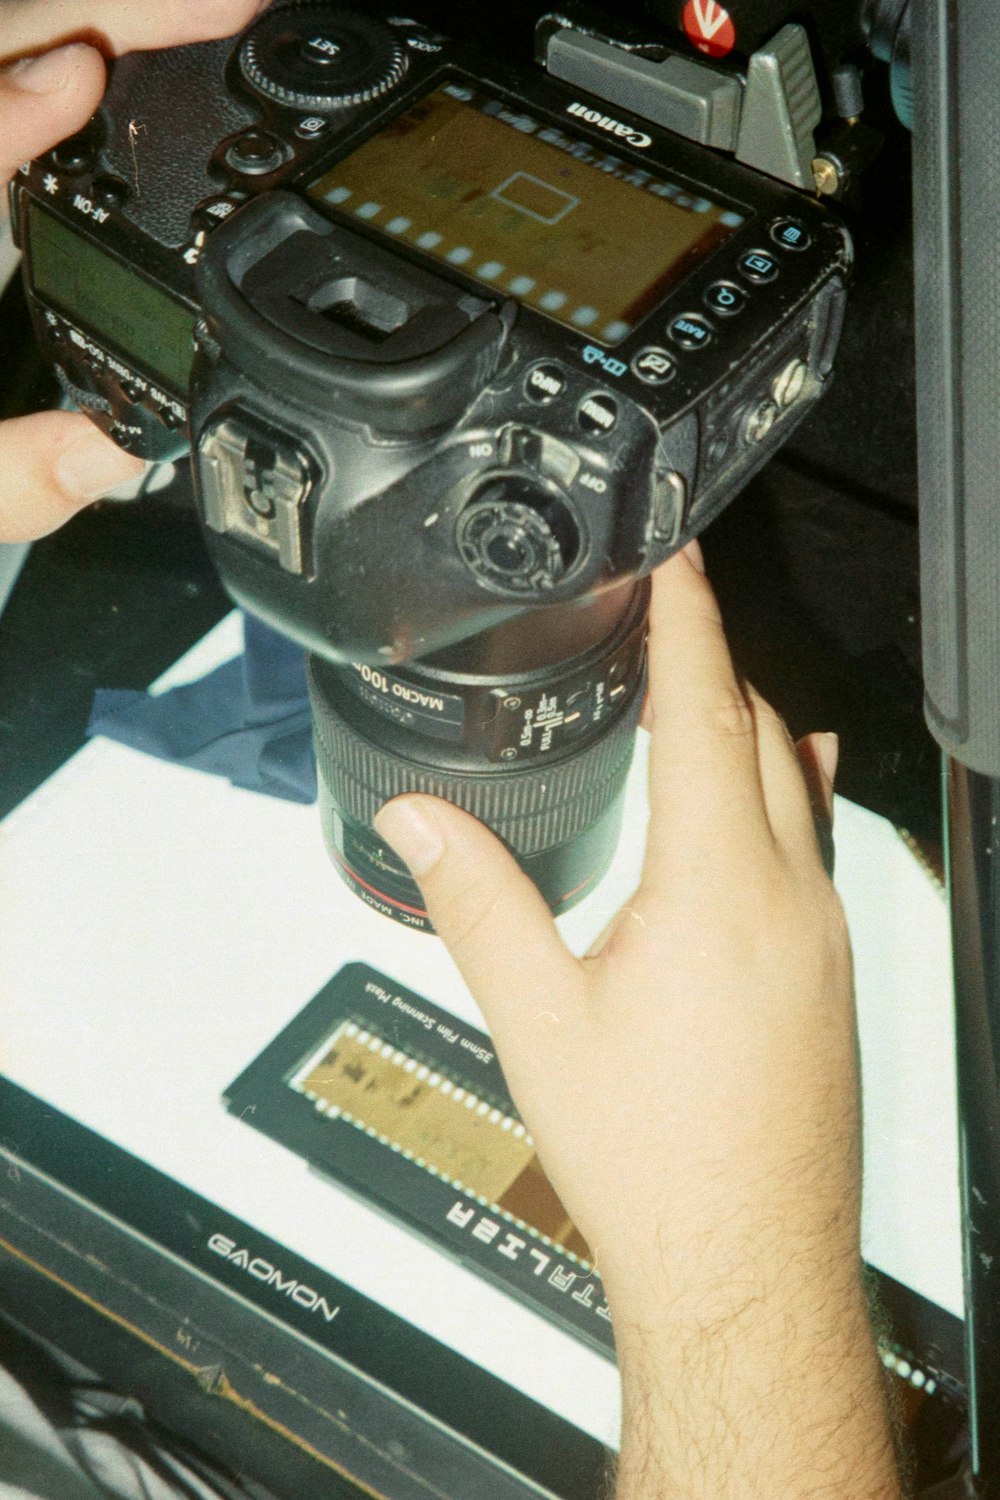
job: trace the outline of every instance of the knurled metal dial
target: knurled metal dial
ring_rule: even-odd
[[[324,114],[362,105],[390,92],[404,77],[409,61],[405,45],[388,26],[355,14],[346,14],[336,6],[320,3],[300,3],[267,12],[246,37],[238,57],[244,77],[257,92],[287,108]]]

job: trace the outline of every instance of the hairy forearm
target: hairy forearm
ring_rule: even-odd
[[[623,1390],[623,1429],[614,1500],[901,1500],[902,1493],[883,1378],[859,1277],[843,1292],[829,1285],[790,1295],[779,1290],[763,1299],[753,1296],[721,1318],[671,1320],[668,1316],[658,1328],[625,1326],[618,1333]]]

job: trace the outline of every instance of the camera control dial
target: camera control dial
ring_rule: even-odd
[[[322,113],[360,106],[375,100],[395,87],[406,73],[409,58],[405,47],[388,26],[324,3],[303,3],[267,13],[250,31],[241,48],[239,60],[244,77],[257,92],[286,107]]]
[[[467,566],[481,581],[495,589],[514,594],[540,594],[554,587],[572,566],[580,549],[578,526],[564,501],[530,476],[514,474],[489,478],[479,489],[459,517],[457,539],[460,553]]]

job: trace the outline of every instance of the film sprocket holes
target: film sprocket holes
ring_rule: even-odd
[[[343,967],[225,1091],[229,1112],[306,1159],[320,1175],[330,1177],[607,1356],[613,1357],[613,1337],[602,1281],[588,1247],[550,1185],[508,1091],[489,1037],[378,971],[359,963]]]
[[[811,409],[833,368],[851,250],[845,230],[820,204],[534,69],[504,64],[382,9],[306,3],[275,4],[241,38],[119,60],[103,106],[86,132],[21,170],[11,195],[36,329],[68,393],[123,446],[154,460],[193,449],[199,508],[211,554],[233,598],[300,641],[309,650],[323,821],[331,856],[362,899],[412,926],[427,926],[416,885],[370,829],[385,798],[408,789],[442,794],[483,818],[507,841],[556,911],[587,894],[613,854],[641,692],[647,573],[709,522]]]

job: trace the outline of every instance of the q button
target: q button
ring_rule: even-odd
[[[743,290],[727,282],[719,281],[709,287],[703,298],[705,305],[712,311],[721,316],[732,316],[740,312],[746,304],[747,296]]]

